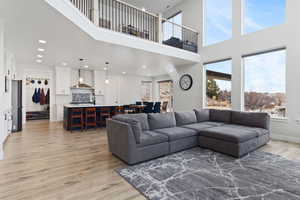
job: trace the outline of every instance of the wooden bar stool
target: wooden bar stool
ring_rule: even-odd
[[[86,108],[85,111],[85,127],[86,131],[89,127],[97,128],[96,113],[96,108]]]
[[[125,110],[124,106],[119,106],[115,107],[114,111],[114,115],[123,114],[125,114]]]
[[[111,118],[111,108],[109,107],[102,107],[100,108],[99,108],[98,112],[97,121],[97,125],[100,127],[105,127],[106,125],[106,120],[107,118]]]
[[[72,108],[71,111],[70,122],[70,126],[71,132],[72,132],[74,128],[80,128],[82,132],[83,131],[84,125],[83,112],[82,108]]]

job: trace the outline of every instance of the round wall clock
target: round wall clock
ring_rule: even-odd
[[[192,86],[193,84],[193,80],[191,75],[187,74],[183,75],[182,75],[179,82],[181,89],[185,90],[189,90]]]

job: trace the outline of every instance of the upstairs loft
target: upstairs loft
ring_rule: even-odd
[[[97,26],[117,32],[126,34],[147,40],[154,42],[163,44],[182,49],[196,53],[198,53],[198,39],[199,35],[198,32],[192,29],[163,18],[161,14],[155,14],[148,12],[144,9],[141,9],[118,0],[69,0],[73,5],[92,22]]]
[[[141,9],[118,0],[69,0],[73,5],[93,23],[101,28],[108,29],[113,31],[130,35],[135,37],[170,46],[196,53],[198,53],[198,39],[199,35],[198,32],[192,29],[163,18],[161,14],[155,14],[148,12],[144,9]]]

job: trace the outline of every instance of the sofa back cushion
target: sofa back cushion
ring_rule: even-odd
[[[266,113],[256,113],[232,111],[232,123],[241,125],[255,127],[267,129],[269,130],[270,122],[270,116]]]
[[[139,114],[123,114],[114,116],[113,119],[121,121],[123,121],[119,119],[132,119],[140,122],[142,130],[145,131],[149,130],[148,118],[147,114],[141,113]]]
[[[233,111],[227,110],[222,110],[210,109],[209,113],[209,117],[210,121],[220,122],[227,123],[231,123],[231,112]]]
[[[175,112],[176,124],[178,126],[182,126],[191,124],[196,123],[197,123],[197,120],[196,115],[194,111],[190,111],[192,112]]]
[[[210,117],[209,112],[210,112],[208,109],[204,109],[200,110],[194,109],[195,115],[196,113],[197,122],[199,123],[207,121],[209,121],[210,118],[208,117]]]
[[[131,118],[119,117],[115,117],[114,120],[120,121],[125,123],[130,124],[131,127],[137,144],[140,144],[141,140],[142,129],[141,124],[139,121]]]
[[[175,127],[176,126],[176,122],[174,113],[157,113],[153,114],[149,114],[148,117],[149,125],[151,130],[167,128]]]

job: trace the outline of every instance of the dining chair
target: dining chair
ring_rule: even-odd
[[[157,102],[154,104],[153,113],[160,113],[161,111],[161,102]]]
[[[152,102],[148,102],[143,110],[144,113],[153,113],[153,109],[154,103]]]
[[[162,105],[162,112],[167,112],[168,102],[169,101],[164,101]]]

